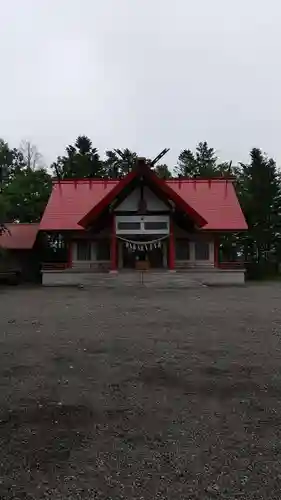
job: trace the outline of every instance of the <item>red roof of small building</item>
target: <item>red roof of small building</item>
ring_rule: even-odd
[[[0,234],[0,247],[13,250],[17,250],[32,249],[36,240],[39,228],[39,224],[31,223],[27,224],[15,223],[4,224],[7,230]]]
[[[175,179],[168,181],[163,181],[167,186],[207,222],[201,229],[208,230],[223,230],[238,231],[247,229],[247,225],[236,195],[232,180],[219,179],[207,180],[198,179],[198,180]],[[54,183],[51,195],[40,224],[40,230],[48,231],[75,230],[84,230],[79,222],[113,190],[121,181],[111,181],[82,179],[77,181],[67,180]]]

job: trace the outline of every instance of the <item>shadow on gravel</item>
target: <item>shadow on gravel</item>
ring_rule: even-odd
[[[238,366],[229,369],[217,367],[213,365],[196,370],[183,372],[161,365],[156,365],[149,367],[143,367],[139,373],[139,380],[143,383],[149,386],[156,386],[168,389],[181,391],[186,395],[196,395],[224,400],[236,398],[251,397],[261,395],[265,396],[280,397],[281,393],[281,387],[277,384],[264,384],[264,377],[262,373],[257,374],[257,370],[250,367]],[[259,385],[259,377],[263,382]]]
[[[32,405],[0,413],[0,442],[2,451],[6,449],[5,463],[13,464],[14,469],[20,467],[37,468],[46,472],[57,464],[68,460],[72,450],[81,446],[88,435],[95,421],[95,416],[92,410],[86,406],[80,405],[75,406],[67,405],[44,404]]]

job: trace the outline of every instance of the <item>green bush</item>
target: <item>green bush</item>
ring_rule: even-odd
[[[264,261],[262,262],[255,262],[247,263],[245,267],[246,267],[246,279],[251,280],[256,280],[269,279],[275,277],[279,274],[278,263],[276,262]]]

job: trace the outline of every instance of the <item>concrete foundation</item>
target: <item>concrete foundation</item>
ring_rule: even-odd
[[[72,270],[50,270],[42,272],[42,284],[45,286],[105,286],[113,287],[126,286],[142,286],[160,288],[184,288],[200,286],[220,286],[243,285],[245,282],[245,273],[243,269],[235,270],[222,270],[214,269],[190,270],[185,272],[181,271],[172,272],[166,271],[152,271],[142,272],[136,271],[130,272],[108,273],[79,272]]]

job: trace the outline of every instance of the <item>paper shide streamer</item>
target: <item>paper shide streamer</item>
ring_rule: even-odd
[[[156,240],[144,241],[140,241],[128,240],[124,238],[119,237],[119,239],[125,242],[125,247],[133,251],[152,251],[152,250],[157,248],[161,248],[163,240],[167,238],[167,236],[160,238]]]

